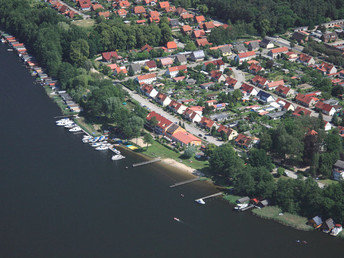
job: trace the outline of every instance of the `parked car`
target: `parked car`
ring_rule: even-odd
[[[202,134],[197,135],[200,137],[202,137]]]

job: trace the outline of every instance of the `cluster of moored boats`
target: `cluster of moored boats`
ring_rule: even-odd
[[[109,150],[113,151],[116,155],[113,155],[111,159],[114,160],[119,160],[125,158],[121,153],[119,150],[115,149],[113,145],[112,144],[108,142],[108,138],[105,136],[94,137],[89,135],[84,135],[82,139],[83,143],[89,143],[95,150],[100,151],[104,151]],[[71,132],[78,132],[82,131],[81,127],[76,124],[75,123],[72,119],[66,118],[64,118],[57,121],[56,120],[56,125],[59,126],[64,127],[70,131]]]

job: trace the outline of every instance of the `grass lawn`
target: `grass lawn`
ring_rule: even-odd
[[[223,195],[223,198],[229,202],[233,204],[236,204],[236,201],[241,198],[243,197],[241,196],[232,195],[228,194],[224,194],[226,195]]]
[[[318,182],[325,184],[327,186],[333,184],[337,184],[338,182],[339,181],[329,179],[326,179],[322,180],[318,180]]]
[[[260,209],[253,209],[252,212],[258,216],[264,218],[268,219],[272,219],[284,225],[290,226],[300,230],[303,230],[308,231],[313,229],[312,227],[306,224],[307,222],[307,218],[292,214],[288,213],[284,213],[280,216],[279,214],[282,212],[281,209],[275,206],[270,206]]]
[[[93,136],[97,136],[101,135],[96,129],[93,125],[86,123],[84,118],[80,117],[76,119],[75,118],[75,122],[82,128],[88,132]],[[92,134],[92,132],[95,132],[95,134]]]
[[[208,161],[201,161],[194,158],[195,157],[188,159],[182,159],[180,158],[181,154],[175,152],[167,148],[161,144],[155,141],[154,141],[152,145],[146,151],[146,148],[142,148],[145,150],[142,153],[152,157],[170,158],[182,163],[195,169],[201,169],[208,165]]]
[[[93,26],[95,22],[93,19],[83,19],[81,20],[76,20],[72,22],[72,24],[85,28],[89,28]]]

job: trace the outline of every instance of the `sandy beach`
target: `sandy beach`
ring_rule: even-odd
[[[170,158],[164,158],[166,159],[162,159],[161,161],[166,164],[176,168],[180,170],[184,171],[191,174],[194,174],[197,170],[190,167],[177,161]]]

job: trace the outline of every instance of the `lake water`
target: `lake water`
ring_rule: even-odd
[[[155,164],[134,168],[130,168],[131,164],[142,159],[131,153],[125,153],[127,158],[121,161],[111,162],[109,153],[101,153],[82,143],[80,135],[73,135],[63,128],[56,127],[54,117],[60,115],[58,107],[46,95],[43,89],[34,83],[26,69],[13,52],[7,52],[5,45],[0,45],[0,232],[0,257],[323,257],[327,256],[343,257],[344,242],[319,232],[302,232],[253,216],[249,213],[235,213],[229,204],[219,199],[208,200],[205,206],[196,205],[194,199],[216,192],[214,187],[203,182],[198,182],[170,189],[169,185],[190,177]],[[295,243],[297,239],[309,241],[307,246]],[[172,217],[179,217],[183,222],[175,222]]]

